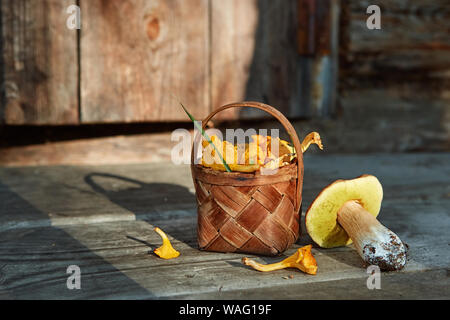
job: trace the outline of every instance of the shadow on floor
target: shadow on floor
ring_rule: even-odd
[[[196,240],[196,201],[195,196],[190,192],[188,188],[175,184],[161,183],[147,183],[134,179],[122,176],[105,173],[94,172],[85,176],[84,181],[96,192],[102,194],[112,202],[135,214],[137,220],[142,220],[160,228],[166,233],[176,239],[196,249],[198,248]],[[128,238],[145,244],[150,247],[154,248],[160,245],[146,242],[144,240],[129,236]],[[114,183],[127,185],[120,188],[114,188]],[[104,183],[95,182],[101,178]],[[111,181],[105,183],[105,178]]]
[[[0,298],[9,299],[110,299],[128,297],[134,299],[145,297],[152,298],[152,293],[142,287],[108,262],[73,237],[61,227],[52,226],[47,214],[39,210],[7,186],[0,182],[0,217],[7,221],[8,215],[17,212],[25,212],[29,220],[46,220],[37,227],[33,227],[32,222],[29,226],[26,221],[17,226],[3,229],[0,233],[0,293]],[[80,266],[81,273],[81,290],[68,290],[66,281],[71,274],[67,274],[67,268],[72,265]]]

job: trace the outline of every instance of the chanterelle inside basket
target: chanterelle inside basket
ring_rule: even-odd
[[[211,140],[214,145],[214,147],[205,140],[202,141],[203,151],[201,165],[220,171],[227,171],[220,157],[216,152],[216,148],[220,152],[224,160],[232,171],[243,172],[254,172],[260,170],[261,168],[270,169],[280,168],[293,162],[296,157],[296,150],[290,143],[277,137],[273,138],[270,136],[252,135],[250,143],[240,144],[233,144],[227,141],[223,141],[215,135],[211,135]],[[304,138],[302,145],[302,152],[306,151],[310,144],[317,144],[320,149],[323,148],[320,136],[317,132],[312,132]],[[277,150],[272,149],[277,148]]]

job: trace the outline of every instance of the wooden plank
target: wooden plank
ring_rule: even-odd
[[[388,53],[359,51],[352,53],[352,57],[354,64],[352,70],[356,71],[356,76],[365,77],[395,77],[397,72],[401,72],[401,76],[406,77],[410,81],[416,81],[423,80],[424,74],[428,78],[443,81],[449,77],[450,63],[449,51],[441,50],[435,51],[413,49],[409,50],[404,50],[392,51]]]
[[[140,220],[139,222],[110,223],[27,229],[17,229],[1,232],[0,264],[2,268],[2,290],[17,298],[63,298],[67,299],[82,298],[162,298],[232,291],[247,289],[264,289],[275,298],[277,291],[270,288],[283,288],[286,284],[285,276],[294,275],[288,282],[292,285],[303,285],[347,279],[359,279],[364,282],[368,276],[360,258],[352,248],[320,249],[314,247],[313,251],[320,270],[316,276],[309,276],[295,270],[284,270],[268,273],[261,273],[244,266],[240,261],[242,254],[228,254],[200,251],[194,246],[175,240],[181,234],[174,234],[170,237],[173,244],[181,253],[179,258],[171,260],[162,260],[149,252],[161,244],[161,238],[152,230],[154,226]],[[411,242],[410,259],[405,270],[399,274],[444,268],[450,261],[445,254],[447,243],[434,243],[431,247]],[[81,270],[81,285],[83,290],[67,290],[66,284],[67,278],[66,270],[69,265],[78,265]],[[285,253],[291,254],[307,241],[303,238]],[[255,258],[264,263],[279,261],[281,257]],[[432,259],[437,254],[442,255],[442,259]]]
[[[450,11],[446,12],[444,7],[444,13],[419,16],[407,14],[387,13],[381,15],[381,30],[371,30],[366,27],[366,21],[369,16],[364,13],[352,13],[350,29],[351,41],[350,51],[381,51],[388,50],[392,51],[417,49],[430,50],[450,50],[450,41],[448,36]]]
[[[295,91],[300,101],[301,109],[290,107],[290,115],[295,116],[327,118],[336,114],[338,73],[339,71],[338,62],[340,31],[339,27],[340,15],[340,1],[320,1],[320,4],[314,5],[313,9],[314,13],[313,17],[314,23],[314,55],[305,55],[301,57],[299,62],[302,70],[301,88]],[[300,14],[299,19],[303,19],[303,14]],[[297,9],[301,12],[302,6]],[[303,0],[298,1],[303,4]],[[302,23],[299,21],[301,28]]]
[[[212,0],[211,5],[211,96],[213,109],[231,102],[246,100],[253,100],[267,103],[277,108],[289,117],[303,117],[328,115],[333,112],[335,96],[336,56],[332,54],[326,56],[304,57],[299,55],[297,45],[299,17],[297,16],[298,1],[272,1],[268,0],[256,1],[228,1]],[[249,119],[268,118],[267,114],[259,110],[247,109],[229,109],[219,114],[216,119]],[[331,30],[327,30],[326,40],[337,36],[335,30],[338,14],[338,7],[335,2],[327,15],[328,21],[322,27],[329,26]],[[317,39],[323,39],[322,30],[317,30]],[[335,46],[332,51],[337,52],[335,42],[320,47]]]
[[[447,106],[449,102],[442,96],[438,99],[439,94],[445,94],[437,87],[429,92],[425,91],[423,82],[409,83],[404,79],[392,87],[383,82],[383,78],[371,84],[372,88],[368,89],[363,88],[369,83],[354,84],[352,88],[348,88],[342,93],[341,100],[342,106],[345,111],[342,116],[342,120],[330,125],[331,130],[324,129],[322,138],[328,151],[345,153],[384,152],[398,152],[445,151],[450,150],[450,132],[446,124],[450,118],[450,110]],[[317,130],[322,134],[321,124],[317,122],[301,126],[297,125],[298,130],[304,130],[303,137],[308,131]],[[348,144],[344,143],[345,139],[352,142]],[[375,148],[373,144],[379,145]],[[376,84],[377,88],[373,88]]]
[[[7,229],[23,226],[29,227],[83,223],[96,223],[112,221],[126,221],[150,217],[152,222],[163,220],[190,219],[194,222],[196,215],[196,205],[189,167],[182,168],[163,163],[152,165],[100,166],[71,167],[60,166],[17,168],[0,169],[0,229]]]
[[[330,36],[332,31],[331,20],[331,1],[329,0],[318,1],[304,0],[298,0],[298,25],[298,49],[300,54],[305,55],[313,55],[317,54],[322,55],[328,55],[331,51],[331,45]]]
[[[449,298],[448,289],[450,285],[450,279],[447,274],[447,270],[435,270],[431,271],[418,273],[386,274],[381,275],[382,290],[368,290],[366,285],[367,279],[350,279],[331,281],[302,284],[291,284],[291,279],[286,277],[285,282],[280,286],[268,288],[257,288],[229,291],[210,292],[202,294],[194,294],[175,297],[182,300],[187,299],[212,300],[218,299],[233,300],[266,300],[270,298],[282,300],[324,300],[328,299],[345,300],[349,299],[356,300],[393,299],[400,300],[431,299],[440,300]],[[297,276],[293,272],[290,276]]]
[[[444,0],[432,1],[388,0],[377,3],[362,1],[343,2],[343,17],[341,21],[340,82],[340,101],[345,119],[348,115],[358,119],[358,126],[344,120],[349,130],[349,134],[342,132],[331,137],[330,144],[335,146],[346,137],[352,136],[353,144],[361,147],[369,142],[370,138],[366,131],[357,128],[372,128],[371,135],[377,136],[384,151],[429,150],[448,150],[450,133],[447,125],[450,114],[448,106],[450,94],[450,40],[448,36],[450,11],[449,2]],[[366,26],[366,8],[373,3],[381,7],[381,30],[369,30]],[[388,123],[388,127],[380,128],[380,123]],[[363,149],[356,149],[369,151],[368,143]],[[387,132],[396,134],[388,137]]]
[[[256,49],[256,42],[255,38],[258,24],[258,2],[254,0],[245,1],[233,0],[226,1],[212,0],[211,5],[211,101],[213,109],[229,103],[246,100],[247,96],[247,88],[251,69]],[[229,109],[218,114],[214,119],[230,119],[237,118],[242,111],[238,109]],[[255,96],[253,100],[258,100]]]
[[[0,227],[5,229],[17,226],[30,226],[61,225],[93,222],[97,223],[111,221],[147,220],[152,223],[164,221],[164,227],[169,226],[172,220],[179,220],[191,225],[195,225],[196,215],[196,204],[192,179],[189,166],[176,166],[171,163],[82,166],[60,166],[13,168],[0,168]],[[303,193],[303,211],[305,211],[323,187],[338,179],[350,179],[365,173],[375,174],[384,186],[385,194],[384,201],[398,201],[391,205],[418,206],[411,211],[424,211],[432,202],[437,211],[442,210],[448,201],[448,183],[450,156],[446,154],[404,154],[367,156],[361,155],[320,155],[304,154],[305,171]],[[391,216],[381,214],[379,218],[384,219]]]
[[[264,102],[276,107],[289,117],[289,108],[302,108],[301,103],[293,93],[300,89],[300,77],[302,73],[298,63],[299,57],[295,43],[297,36],[297,1],[228,1],[212,0],[211,7],[211,52],[211,96],[213,109],[234,101],[252,100]],[[217,119],[250,118],[269,118],[267,114],[259,110],[245,109],[229,109],[217,115]]]
[[[367,8],[371,5],[375,4],[379,6],[382,12],[393,13],[412,14],[417,15],[432,14],[439,15],[448,13],[448,8],[449,4],[447,0],[423,0],[419,1],[413,0],[387,0],[379,1],[375,2],[370,0],[358,0],[356,1],[349,1],[348,4],[352,11],[357,12],[365,13]]]
[[[307,154],[313,153],[321,155],[335,153],[411,152],[439,152],[450,150],[450,132],[446,124],[450,116],[449,99],[450,89],[445,99],[445,82],[434,85],[420,81],[409,83],[398,81],[387,91],[385,86],[386,78],[365,77],[364,81],[355,82],[355,75],[345,82],[345,88],[340,100],[345,111],[339,121],[292,121],[301,139],[312,131],[320,132],[326,151],[321,151],[314,147],[308,149]],[[171,149],[177,142],[171,142],[169,133],[138,135],[56,142],[44,144],[5,148],[0,148],[0,165],[7,166],[50,165],[79,165],[143,163],[150,162],[171,162]],[[285,129],[273,121],[260,121],[256,127],[270,129],[279,128],[282,136]],[[243,128],[255,127],[254,123],[243,124]],[[374,90],[375,85],[380,88]]]
[[[16,298],[149,298],[199,296],[209,293],[220,298],[219,292],[232,292],[259,288],[277,298],[277,288],[285,288],[286,283],[295,286],[310,286],[321,282],[333,284],[338,281],[353,279],[365,280],[367,276],[360,259],[352,248],[312,249],[319,265],[319,275],[311,277],[294,270],[283,270],[271,273],[260,273],[241,265],[240,258],[244,255],[201,252],[196,247],[196,211],[183,206],[196,203],[188,189],[192,182],[188,167],[175,167],[170,164],[150,165],[16,168],[0,168],[0,243],[1,294]],[[449,237],[448,231],[450,219],[448,220],[450,159],[448,154],[410,154],[388,155],[371,156],[339,155],[305,155],[304,209],[308,206],[323,186],[338,178],[350,178],[367,171],[379,177],[384,189],[384,200],[379,220],[397,233],[410,246],[409,261],[406,270],[397,274],[446,268],[450,262],[447,254]],[[174,245],[182,254],[178,259],[165,261],[147,252],[162,243],[159,236],[151,230],[157,225],[167,232]],[[82,290],[66,290],[66,267],[73,264],[80,265],[82,272]],[[290,254],[298,247],[312,242],[304,232],[298,243],[285,253]],[[278,261],[280,257],[256,258],[267,263]],[[108,212],[115,220],[103,219]],[[292,274],[295,278],[287,280],[282,278]]]
[[[352,1],[347,4],[345,17],[343,21],[343,32],[341,68],[340,73],[342,94],[347,90],[363,88],[385,88],[390,92],[404,92],[404,97],[413,98],[425,96],[435,101],[448,99],[450,90],[450,62],[449,58],[450,42],[448,35],[449,30],[450,6],[448,1],[415,1],[404,0],[400,1],[384,1],[378,4],[381,9],[381,30],[369,30],[366,26],[367,14],[366,9],[371,3],[367,1]]]
[[[123,164],[153,162],[167,162],[171,161],[171,149],[179,142],[172,142],[170,134],[166,133],[160,134],[145,134],[125,136],[117,136],[102,138],[84,139],[64,141],[41,144],[12,147],[0,148],[0,164],[4,166],[25,166],[48,165],[80,165]]]
[[[4,90],[0,103],[2,111],[0,115],[0,121],[9,124],[73,124],[78,123],[78,75],[77,30],[71,30],[65,25],[69,15],[66,11],[69,6],[77,2],[73,0],[46,0],[40,1],[14,0],[6,0],[1,2],[1,31],[2,53],[0,58],[1,70],[1,81],[0,85]]]
[[[82,123],[107,122],[155,121],[188,120],[178,103],[177,98],[184,103],[195,117],[200,118],[205,117],[209,110],[209,80],[208,11],[208,0],[173,0],[169,1],[157,0],[149,1],[141,0],[132,2],[117,0],[106,1],[96,0],[81,1],[83,21],[81,36],[81,119]]]

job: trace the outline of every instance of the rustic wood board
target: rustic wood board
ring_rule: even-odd
[[[281,300],[323,300],[334,299],[345,300],[349,299],[356,300],[395,299],[395,300],[404,299],[412,300],[417,298],[443,300],[443,292],[447,294],[450,281],[446,270],[434,270],[421,273],[383,274],[381,276],[381,290],[368,290],[366,286],[366,278],[345,279],[341,280],[296,284],[290,284],[291,280],[287,279],[282,285],[268,288],[258,288],[230,291],[211,292],[195,295],[194,299],[218,299],[235,300],[244,299],[266,300],[270,297],[276,297]],[[192,295],[178,296],[175,299],[193,299]],[[433,282],[433,286],[429,285]]]
[[[352,29],[350,30],[351,40],[351,50],[377,51],[378,52],[382,51],[386,54],[393,51],[417,49],[432,50],[450,50],[450,41],[448,38],[448,33],[450,25],[448,18],[450,15],[450,5],[448,3],[442,7],[434,7],[433,10],[420,10],[409,12],[383,12],[381,18],[381,30],[371,30],[367,28],[366,23],[368,16],[365,11],[352,13]]]
[[[59,166],[0,169],[0,188],[3,196],[0,205],[2,214],[0,228],[12,228],[25,225],[39,226],[98,222],[135,220],[137,216],[151,214],[155,219],[159,219],[163,216],[175,218],[195,215],[195,200],[190,172],[187,167],[177,168],[170,164],[154,165],[97,166],[77,167]],[[17,202],[28,203],[36,210],[31,210],[29,206],[21,207]],[[167,174],[172,171],[173,175]]]
[[[290,108],[298,109],[302,112],[306,112],[306,107],[296,94],[301,87],[302,66],[298,64],[300,57],[295,44],[297,35],[297,1],[230,1],[212,0],[211,5],[211,96],[213,109],[232,102],[247,100],[253,100],[267,103],[279,109],[286,115],[290,115]],[[217,116],[218,119],[249,118],[268,118],[267,114],[259,110],[241,109],[225,111]]]
[[[348,2],[349,6],[352,10],[352,11],[365,13],[368,6],[375,4],[379,6],[382,12],[393,13],[402,13],[419,15],[428,14],[434,14],[445,13],[448,8],[449,3],[445,0],[423,0],[419,1],[413,0],[385,0],[375,3],[369,0],[354,0]]]
[[[81,121],[85,123],[106,122],[159,121],[187,120],[186,116],[179,105],[177,98],[198,118],[206,117],[210,108],[209,95],[209,80],[208,11],[208,0],[189,0],[121,1],[81,0],[80,5],[82,10],[83,22],[81,33]]]
[[[444,93],[436,100],[437,92],[424,89],[420,81],[397,86],[390,91],[383,88],[362,88],[363,83],[358,83],[357,87],[351,90],[347,87],[345,93],[340,99],[344,112],[338,120],[313,119],[308,121],[291,121],[301,139],[312,131],[320,132],[326,153],[412,152],[417,151],[436,152],[450,149],[450,131],[447,124],[450,120],[449,99],[444,99]],[[161,133],[85,139],[5,148],[0,148],[0,166],[56,165],[126,164],[130,163],[171,162],[171,150],[179,141],[171,141],[171,133]],[[284,128],[275,119],[257,122],[240,122],[236,125],[225,125],[234,128],[279,129],[280,136],[289,139],[285,134]],[[314,146],[308,149],[308,153],[324,154]],[[436,56],[429,56],[431,61]]]
[[[325,152],[342,153],[365,153],[384,152],[397,153],[401,152],[446,151],[450,150],[450,131],[447,124],[450,119],[449,99],[439,99],[431,98],[432,93],[424,89],[420,82],[399,84],[387,90],[382,83],[376,88],[364,88],[365,83],[359,82],[352,89],[348,87],[340,98],[343,109],[339,121],[327,120],[316,120],[293,123],[300,137],[305,137],[310,131],[316,131],[320,133],[324,144]],[[310,148],[308,152],[323,153],[315,148]]]
[[[300,54],[298,48],[299,23],[311,14],[299,7],[298,1],[272,1],[268,0],[256,1],[229,1],[211,0],[211,101],[213,110],[230,102],[253,100],[267,103],[281,110],[286,116],[294,118],[317,116],[329,116],[334,113],[337,67],[338,36],[337,32],[339,5],[335,1],[328,11],[328,15],[320,21],[324,24],[323,29],[311,30],[319,42],[325,42],[321,47],[332,47],[325,55],[322,51],[312,55]],[[255,119],[268,118],[269,116],[260,110],[250,109],[231,109],[217,115],[217,119]]]
[[[369,16],[366,12],[367,7],[373,3],[369,1],[350,1],[344,5],[341,40],[341,61],[340,70],[341,92],[344,96],[349,90],[364,88],[384,88],[389,92],[399,92],[405,98],[421,97],[425,96],[434,100],[448,99],[450,90],[449,72],[450,68],[449,52],[450,48],[450,40],[448,36],[450,29],[450,6],[448,1],[411,1],[407,0],[395,1],[388,0],[378,4],[381,9],[381,30],[369,30],[366,26],[366,21]]]
[[[70,140],[41,144],[35,144],[23,146],[0,148],[0,165],[7,166],[61,165],[127,164],[134,163],[165,162],[171,160],[171,150],[179,141],[171,142],[171,133],[162,133],[160,134],[146,134],[105,137],[99,138]]]
[[[195,216],[195,205],[194,190],[190,170],[187,165],[175,166],[170,163],[151,164],[84,166],[58,166],[15,168],[0,168],[0,173],[2,214],[1,221],[3,226],[7,223],[25,223],[34,218],[48,221],[50,214],[54,225],[79,223],[81,219],[94,219],[94,222],[108,221],[108,219],[129,220],[137,216],[170,214],[169,217],[178,217]],[[450,159],[448,154],[378,155],[371,156],[355,155],[304,155],[305,173],[303,191],[303,212],[324,186],[337,179],[355,177],[365,173],[376,175],[384,186],[385,191],[384,202],[388,201],[392,198],[406,202],[414,198],[420,203],[427,198],[426,204],[432,201],[437,204],[446,197]],[[39,210],[42,214],[32,214],[12,204],[21,199]]]
[[[71,30],[65,25],[69,15],[66,11],[69,6],[75,4],[76,0],[48,0],[38,1],[16,0],[6,0],[1,2],[1,29],[2,55],[0,59],[2,77],[0,85],[4,91],[0,102],[0,122],[8,124],[77,124],[79,119],[78,78],[78,63],[77,30]]]
[[[271,273],[259,273],[242,265],[240,259],[246,255],[199,252],[196,245],[196,213],[189,167],[176,167],[170,164],[151,164],[146,165],[82,166],[77,167],[59,166],[28,168],[0,168],[0,279],[0,295],[13,298],[77,299],[84,298],[201,298],[209,294],[214,298],[259,298],[264,290],[269,298],[286,297],[290,289],[319,287],[330,294],[321,297],[332,297],[332,288],[355,285],[346,297],[358,297],[362,289],[357,289],[358,283],[365,288],[366,274],[360,259],[352,248],[313,249],[319,265],[319,274],[313,277],[294,270],[282,270]],[[450,154],[400,154],[363,156],[347,155],[305,155],[305,178],[303,212],[325,185],[338,178],[351,178],[364,173],[376,174],[384,186],[384,197],[380,221],[397,233],[410,246],[408,266],[403,272],[386,274],[382,283],[392,283],[392,290],[385,294],[378,293],[377,297],[399,297],[406,281],[419,271],[435,270],[429,286],[443,281],[442,271],[450,264],[448,253],[450,219],[448,210],[450,203],[448,178],[450,174]],[[182,254],[179,258],[167,261],[148,253],[162,242],[152,228],[157,225],[167,232],[174,245]],[[82,272],[82,290],[68,290],[66,268],[72,264],[80,265]],[[305,232],[297,243],[284,254],[292,254],[297,247],[312,242]],[[279,261],[277,257],[258,257],[258,261],[267,262]],[[424,279],[421,287],[428,288]],[[293,274],[293,279],[282,278]]]
[[[277,298],[274,288],[278,286],[280,290],[287,290],[286,285],[298,285],[350,279],[360,279],[361,285],[365,284],[366,274],[360,259],[352,247],[327,250],[314,248],[313,252],[319,265],[319,272],[315,277],[306,275],[294,270],[283,270],[271,273],[260,273],[243,266],[239,259],[250,255],[201,252],[186,239],[178,240],[183,231],[167,230],[174,246],[182,253],[179,258],[167,261],[159,258],[149,252],[161,244],[161,240],[152,230],[154,226],[144,221],[123,222],[68,226],[15,229],[1,232],[0,237],[3,244],[1,249],[2,283],[1,290],[16,298],[164,298],[181,296],[194,297],[198,294],[225,292],[246,289],[266,288],[275,292],[271,298]],[[445,253],[448,245],[441,240],[448,240],[448,236],[444,239],[437,239],[429,244],[406,239],[410,247],[408,266],[400,274],[445,268],[450,262]],[[77,291],[66,290],[66,268],[73,264],[78,265],[82,272],[82,290]],[[292,254],[296,248],[310,242],[303,237],[300,241],[287,251],[286,255]],[[264,263],[279,261],[281,257],[263,258],[253,257]],[[448,223],[431,232],[445,234]],[[435,263],[436,255],[443,256],[439,263]],[[295,276],[288,281],[282,277]],[[432,215],[431,219],[441,217]]]
[[[252,61],[255,54],[255,37],[258,21],[258,4],[256,0],[244,1],[233,0],[229,1],[212,0],[211,3],[211,71],[211,102],[214,110],[226,104],[238,101],[244,101],[247,97],[246,93]],[[242,110],[238,109],[229,109],[218,114],[214,119],[236,119]]]
[[[11,168],[0,168],[1,199],[2,210],[1,225],[25,223],[37,219],[43,225],[51,219],[56,225],[80,223],[80,219],[90,219],[94,222],[116,220],[132,220],[136,218],[155,215],[159,221],[164,213],[173,218],[195,216],[195,198],[190,169],[188,165],[176,166],[170,163],[150,164],[82,166],[58,166]],[[303,212],[323,187],[335,180],[353,178],[364,173],[376,175],[384,186],[384,202],[394,199],[426,205],[432,202],[446,201],[448,183],[450,156],[446,154],[436,154],[356,155],[304,154],[305,173],[303,191]],[[38,210],[42,214],[30,214],[28,210],[22,210],[20,205],[12,205],[22,199]]]

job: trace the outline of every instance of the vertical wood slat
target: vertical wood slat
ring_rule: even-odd
[[[70,5],[75,4],[75,0],[44,0],[40,1],[26,0],[1,0],[1,44],[0,69],[1,73],[0,82],[1,93],[0,110],[0,122],[7,124],[78,124],[78,80],[77,47],[77,30],[70,30],[66,25],[66,21],[69,16],[66,11]]]
[[[2,0],[3,67],[1,120],[8,124],[74,124],[81,118],[82,123],[149,121],[185,121],[186,117],[178,107],[176,96],[185,103],[196,117],[202,118],[213,108],[237,100],[256,100],[272,103],[288,116],[306,116],[313,97],[324,94],[308,86],[311,73],[317,74],[320,81],[326,81],[327,74],[313,69],[321,67],[323,63],[312,64],[296,54],[297,21],[295,1],[179,0],[126,1],[112,0],[79,0],[82,10],[82,24],[80,48],[81,79],[78,78],[77,32],[65,26],[68,15],[65,11],[75,0],[44,0],[40,1],[20,0]],[[257,118],[266,115],[247,111],[228,111],[222,118]]]
[[[80,4],[82,12],[83,22],[81,33],[81,118],[83,123],[108,122],[153,121],[187,121],[186,115],[179,106],[177,98],[198,118],[206,116],[210,112],[209,89],[208,0],[138,0],[134,1],[112,0],[81,0]]]
[[[227,103],[243,100],[252,100],[264,102],[274,106],[288,116],[291,104],[297,104],[297,98],[293,94],[299,85],[300,71],[297,67],[298,52],[295,45],[297,30],[296,1],[284,1],[260,0],[242,1],[236,0],[230,1],[212,0],[212,24],[211,28],[212,38],[212,103],[213,109]],[[265,113],[258,110],[247,109],[243,110],[234,110],[221,114],[221,118],[255,118],[268,117]]]
[[[254,38],[258,24],[258,5],[256,0],[247,0],[243,1],[239,0],[211,0],[211,23],[210,27],[211,37],[211,97],[212,109],[216,109],[221,106],[230,103],[245,100],[250,71],[256,42]],[[220,113],[216,117],[216,119],[232,119],[239,118],[240,109],[231,108]]]
[[[300,95],[299,99],[303,108],[302,110],[294,109],[293,116],[297,115],[307,117],[328,117],[334,114],[337,96],[338,52],[338,33],[340,9],[340,1],[326,0],[317,1],[313,0],[298,0],[298,48],[300,56],[298,64],[301,71],[303,81],[300,82],[300,86],[297,91]]]
[[[308,13],[299,15],[297,10],[302,10],[301,1],[265,0],[250,0],[246,1],[232,0],[211,0],[212,7],[211,30],[211,85],[212,109],[231,102],[245,100],[255,100],[273,105],[286,115],[292,117],[329,116],[334,111],[337,68],[337,18],[339,14],[339,1],[327,1],[329,6],[318,6],[318,21],[313,26],[315,33],[314,46],[321,55],[313,56],[303,56],[298,53],[299,27],[299,19],[309,18]],[[221,119],[246,118],[262,118],[268,116],[258,110],[247,109],[243,110],[229,110],[220,115]],[[329,42],[323,43],[324,33]],[[311,3],[316,3],[312,0],[305,0]]]

